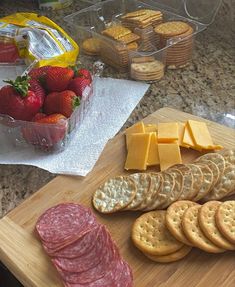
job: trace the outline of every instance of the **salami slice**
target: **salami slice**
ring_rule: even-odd
[[[100,263],[101,259],[101,255],[104,249],[108,250],[107,249],[107,244],[109,237],[107,232],[106,231],[105,227],[102,226],[101,232],[100,233],[93,248],[87,253],[82,256],[68,259],[69,258],[56,258],[52,259],[52,261],[55,265],[62,276],[63,278],[63,272],[61,272],[61,270],[69,272],[73,272],[75,273],[82,272],[94,267]]]
[[[57,251],[54,251],[54,250],[47,247],[48,246],[43,245],[46,251],[50,256],[54,257],[71,258],[75,258],[81,256],[82,256],[86,253],[90,252],[90,251],[94,246],[101,230],[101,226],[97,225],[97,227],[95,227],[80,238],[71,244],[70,244],[63,248]]]
[[[117,262],[120,258],[120,256],[116,246],[115,246],[112,241],[110,236],[109,239],[106,244],[105,248],[103,248],[102,253],[101,255],[100,253],[101,260],[98,265],[86,271],[79,273],[63,272],[62,270],[60,273],[62,277],[65,282],[84,284],[90,283],[94,281],[96,281],[104,276],[109,270],[111,264],[111,266],[116,265],[112,262]]]
[[[72,203],[66,203],[64,204],[60,204],[47,210],[38,220],[36,225],[36,229],[43,242],[48,248],[57,249],[62,246],[63,247],[65,243],[68,244],[73,240],[75,240],[80,237],[93,227],[96,222],[96,220],[90,209],[88,209],[80,205]]]
[[[133,278],[131,270],[128,264],[120,259],[121,260],[114,261],[112,265],[111,264],[110,269],[105,275],[105,276],[93,282],[83,285],[85,284],[78,284],[80,283],[74,284],[66,282],[65,281],[65,286],[68,287],[120,287],[133,287]]]

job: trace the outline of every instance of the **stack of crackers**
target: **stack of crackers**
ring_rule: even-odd
[[[120,25],[116,25],[106,29],[102,31],[102,35],[107,36],[102,39],[100,48],[100,52],[102,60],[106,63],[111,65],[119,70],[124,70],[128,67],[129,61],[129,56],[128,52],[131,50],[137,50],[138,46],[136,41],[140,39],[140,37],[132,32],[131,30]]]
[[[135,222],[132,229],[132,239],[136,247],[140,250],[150,259],[156,262],[166,263],[176,261],[181,259],[187,255],[191,250],[193,246],[209,253],[221,253],[227,250],[235,250],[235,201],[227,201],[222,203],[218,201],[210,201],[203,205],[200,205],[194,202],[185,200],[173,203],[167,210],[153,211],[146,213],[139,217]]]
[[[156,49],[157,43],[157,38],[155,33],[154,32],[153,28],[155,27],[163,21],[163,16],[161,12],[159,11],[152,10],[148,9],[142,9],[132,12],[128,13],[122,16],[121,19],[122,25],[130,29],[140,36],[141,50],[142,51],[152,51]]]
[[[181,200],[190,200],[196,202],[201,200],[205,201],[218,200],[235,193],[235,149],[231,150],[224,150],[223,153],[208,153],[200,157],[193,164],[180,164],[173,166],[162,172],[137,173],[127,176],[122,176],[111,178],[99,187],[93,196],[93,205],[99,212],[106,213],[111,213],[119,211],[137,210],[148,211],[159,209],[165,209],[174,202]]]
[[[175,68],[180,68],[184,67],[188,64],[192,57],[193,40],[192,36],[193,32],[193,28],[187,23],[180,21],[169,21],[171,22],[166,22],[159,25],[154,29],[155,33],[160,37],[160,47],[162,48],[172,44],[166,51],[166,65],[170,68],[174,69]]]
[[[100,55],[100,48],[101,42],[100,38],[96,37],[92,38],[88,38],[83,41],[82,46],[83,52],[88,55],[92,56],[96,56]]]
[[[148,56],[144,57],[135,57],[131,59],[131,65],[130,70],[131,78],[138,80],[145,81],[153,81],[161,79],[164,75],[164,73],[165,65],[161,62],[157,60],[155,60],[155,58],[151,56]]]

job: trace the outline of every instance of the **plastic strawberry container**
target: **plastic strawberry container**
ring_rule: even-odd
[[[186,65],[180,65],[177,60],[172,64],[172,59],[177,58],[177,52],[172,51],[172,47],[181,42],[189,38],[192,43],[188,56],[185,60],[187,65],[191,59],[193,48],[193,42],[196,35],[205,29],[212,23],[221,3],[221,0],[208,1],[202,0],[145,0],[141,1],[137,0],[124,0],[120,1],[112,0],[106,0],[69,15],[64,18],[73,33],[75,39],[80,46],[86,38],[97,37],[102,41],[109,41],[109,43],[114,45],[118,43],[109,38],[102,35],[101,31],[113,25],[121,24],[121,17],[127,13],[142,9],[148,9],[161,11],[163,16],[163,22],[174,21],[182,21],[187,23],[193,28],[193,32],[188,38],[175,37],[167,40],[164,46],[160,46],[158,37],[146,47],[141,38],[138,43],[138,47],[136,51],[131,51],[126,48],[128,61],[118,67],[114,62],[118,58],[118,54],[113,53],[112,58],[114,60],[107,61],[107,64],[112,66],[121,72],[128,71],[132,78],[131,68],[134,61],[133,59],[150,57],[162,63],[168,68],[182,68]],[[137,29],[131,31],[139,35],[146,36],[152,32],[147,29]],[[170,52],[172,58],[168,59],[166,55]],[[125,48],[125,44],[123,44],[123,49]],[[101,58],[104,62],[106,60]]]
[[[16,120],[7,115],[0,114],[0,135],[5,138],[1,140],[0,146],[3,151],[4,149],[4,145],[10,146],[19,150],[22,148],[30,147],[50,153],[59,152],[63,151],[66,148],[74,133],[79,132],[79,128],[88,112],[92,103],[92,99],[94,92],[94,83],[95,79],[93,78],[92,84],[84,90],[82,98],[80,101],[80,105],[76,108],[70,117],[56,124],[49,124],[26,121]],[[23,66],[16,66],[8,67],[0,66],[0,81],[1,79],[0,88],[6,83],[1,82],[4,79],[14,79],[18,76],[29,72],[30,68]]]

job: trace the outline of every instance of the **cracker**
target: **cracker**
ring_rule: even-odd
[[[128,50],[132,50],[136,51],[138,49],[138,45],[137,42],[133,42],[129,44],[128,43],[127,48]]]
[[[132,228],[132,239],[136,247],[142,251],[142,252],[147,253],[151,255],[166,255],[174,252],[180,249],[184,245],[175,239],[171,234],[166,227],[165,220],[166,211],[152,211],[147,213],[146,213],[139,217],[135,222]]]
[[[140,210],[144,210],[146,211],[153,210],[152,205],[154,201],[155,203],[155,198],[156,198],[162,184],[163,180],[163,179],[160,173],[150,173],[151,181],[151,185],[149,190],[148,191],[144,200],[137,209]]]
[[[155,58],[152,56],[145,56],[141,57],[135,57],[130,60],[134,63],[142,63],[151,62],[155,61]]]
[[[157,34],[165,36],[174,36],[182,34],[189,30],[190,26],[186,23],[181,21],[169,21],[171,22],[166,22],[158,25],[158,26],[154,27],[156,28],[154,29]]]
[[[197,163],[197,165],[201,170],[203,174],[203,183],[199,190],[197,194],[193,199],[193,201],[198,201],[203,198],[203,200],[210,191],[213,183],[213,174],[211,170],[207,164],[202,164]]]
[[[191,201],[189,201],[183,200],[185,201],[178,201],[169,206],[166,213],[166,225],[168,229],[175,238],[179,241],[187,245],[192,245],[185,235],[181,224],[183,215],[186,210],[190,207],[197,205],[198,204]]]
[[[111,178],[108,180],[96,190],[93,196],[93,204],[95,208],[99,211],[103,213],[111,213],[122,209],[128,205],[132,201],[135,196],[136,192],[136,187],[135,182],[131,179],[125,176],[117,176],[119,177]]]
[[[209,200],[218,200],[223,198],[230,194],[235,188],[235,165],[229,164],[226,165],[226,166],[223,174],[217,183],[212,189],[210,192],[204,199],[208,201]]]
[[[168,255],[159,256],[153,255],[145,254],[147,257],[153,261],[161,263],[167,263],[174,262],[180,260],[186,256],[192,249],[192,247],[185,245],[178,250],[173,253],[172,253]]]
[[[82,44],[82,47],[85,53],[88,53],[89,55],[93,54],[91,55],[99,55],[100,52],[100,48],[101,42],[99,38],[87,38],[89,39],[85,39]]]
[[[136,187],[137,188],[135,196],[131,202],[131,203],[127,205],[128,206],[123,209],[127,210],[131,210],[134,209],[142,203],[140,202],[143,202],[146,196],[151,185],[151,178],[149,174],[145,173],[136,173],[131,175],[130,174],[130,178],[134,180]]]
[[[176,169],[180,171],[182,173],[183,177],[183,183],[182,190],[180,195],[179,200],[186,200],[192,198],[188,195],[190,195],[193,184],[193,177],[190,168],[183,164],[177,164],[170,168],[170,170],[172,169]]]
[[[120,39],[120,38],[132,33],[130,29],[127,28],[120,25],[116,25],[106,29],[101,32],[103,35],[107,36],[116,40]]]
[[[187,168],[188,167],[190,168],[193,179],[193,183],[191,191],[188,195],[188,197],[191,201],[194,197],[196,197],[201,188],[204,183],[204,176],[202,171],[199,166],[198,166],[194,164],[187,164]]]
[[[155,73],[156,71],[160,71],[164,69],[164,64],[162,62],[155,60],[151,62],[139,63],[133,63],[131,64],[131,68],[134,72],[149,73]]]
[[[221,152],[221,153],[227,163],[229,163],[235,165],[235,149],[226,150],[228,149],[225,150]]]
[[[220,176],[220,172],[219,169],[215,163],[210,160],[201,160],[200,162],[208,166],[211,171],[213,175],[213,181],[211,185],[211,188],[216,184]]]
[[[141,16],[146,14],[146,10],[144,9],[140,9],[142,10],[139,10],[127,13],[120,18],[123,19],[135,17]]]
[[[205,160],[210,160],[216,164],[219,169],[221,175],[223,174],[225,167],[225,160],[223,156],[221,154],[217,153],[208,153],[204,155],[198,158],[197,158],[195,162],[199,162]]]
[[[161,205],[162,210],[163,209],[167,207],[174,202],[179,199],[182,190],[183,184],[183,177],[182,173],[178,170],[174,169],[169,169],[168,171],[164,171],[167,173],[173,176],[174,178],[175,184],[173,189],[172,190],[170,195],[167,199],[165,203]]]
[[[174,176],[168,173],[162,172],[162,176],[163,180],[162,184],[160,188],[157,196],[153,205],[153,208],[156,209],[160,209],[162,205],[165,205],[169,198],[175,185],[175,181]]]
[[[227,238],[227,240],[233,244],[235,244],[235,200],[227,201],[222,203],[219,207],[216,213],[215,217],[217,226],[222,234]]]
[[[212,201],[205,203],[201,208],[198,217],[200,228],[201,228],[203,232],[209,240],[219,247],[228,250],[235,250],[235,244],[230,243],[221,233],[218,228],[216,224],[215,217],[215,215],[218,209],[221,204],[221,202],[217,201]]]
[[[192,244],[194,246],[207,252],[212,253],[219,253],[224,252],[224,249],[218,247],[213,243],[205,236],[200,228],[198,221],[198,214],[201,207],[200,205],[196,205],[187,209],[184,214],[182,218],[182,224],[183,230],[185,234],[188,239]]]
[[[140,36],[136,34],[132,33],[129,34],[124,36],[118,39],[118,41],[119,41],[125,44],[130,44],[128,43],[134,42],[140,39]]]

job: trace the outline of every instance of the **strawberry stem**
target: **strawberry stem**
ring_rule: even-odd
[[[79,97],[75,96],[77,97],[74,97],[72,104],[73,108],[73,110],[75,110],[77,106],[78,107],[80,105],[80,101]]]
[[[29,81],[30,77],[26,76],[18,76],[15,80],[15,81],[11,80],[7,80],[3,81],[5,82],[13,86],[13,87],[22,97],[26,97],[29,89]]]

